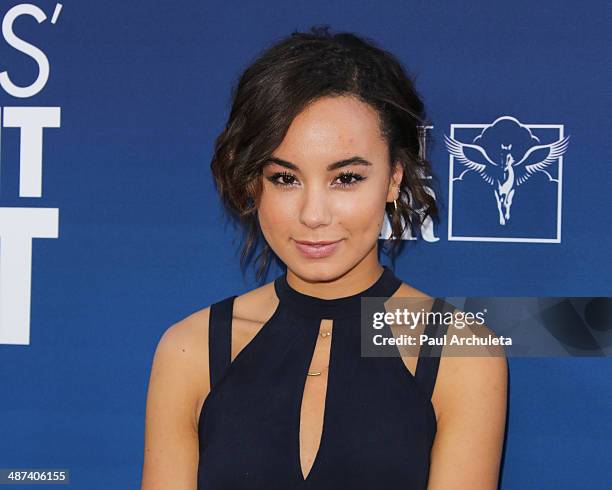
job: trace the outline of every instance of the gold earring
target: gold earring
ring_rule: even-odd
[[[397,205],[396,200],[393,201],[394,205],[395,211],[397,211]],[[398,199],[399,197],[399,186],[397,186],[398,194]]]

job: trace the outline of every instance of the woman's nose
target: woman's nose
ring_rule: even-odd
[[[300,217],[300,221],[307,226],[312,228],[331,223],[331,212],[329,200],[327,194],[324,190],[316,188],[312,188],[305,191],[301,202]]]

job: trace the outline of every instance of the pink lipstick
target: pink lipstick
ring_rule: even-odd
[[[341,243],[341,240],[333,241],[318,241],[314,242],[310,241],[299,241],[295,240],[296,248],[305,256],[309,258],[324,258],[329,256],[334,253]]]

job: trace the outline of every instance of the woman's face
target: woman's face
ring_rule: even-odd
[[[402,179],[401,165],[397,165],[392,175],[387,144],[380,132],[377,114],[372,107],[352,97],[338,96],[319,99],[311,104],[293,120],[284,139],[263,169],[263,191],[258,211],[258,218],[264,236],[271,248],[293,273],[307,280],[319,281],[336,277],[362,263],[367,267],[378,264],[377,242],[384,219],[385,203],[393,201],[399,195],[395,187]],[[330,247],[312,247],[298,242],[335,242]]]

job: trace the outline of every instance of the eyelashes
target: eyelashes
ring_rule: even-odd
[[[295,186],[294,182],[297,180],[295,175],[289,172],[277,172],[266,178],[276,186],[284,188],[289,188]],[[365,180],[367,177],[354,172],[346,171],[340,173],[334,180],[340,179],[341,181],[338,185],[338,187],[346,189],[352,187]],[[286,180],[284,183],[278,180],[279,178]]]

